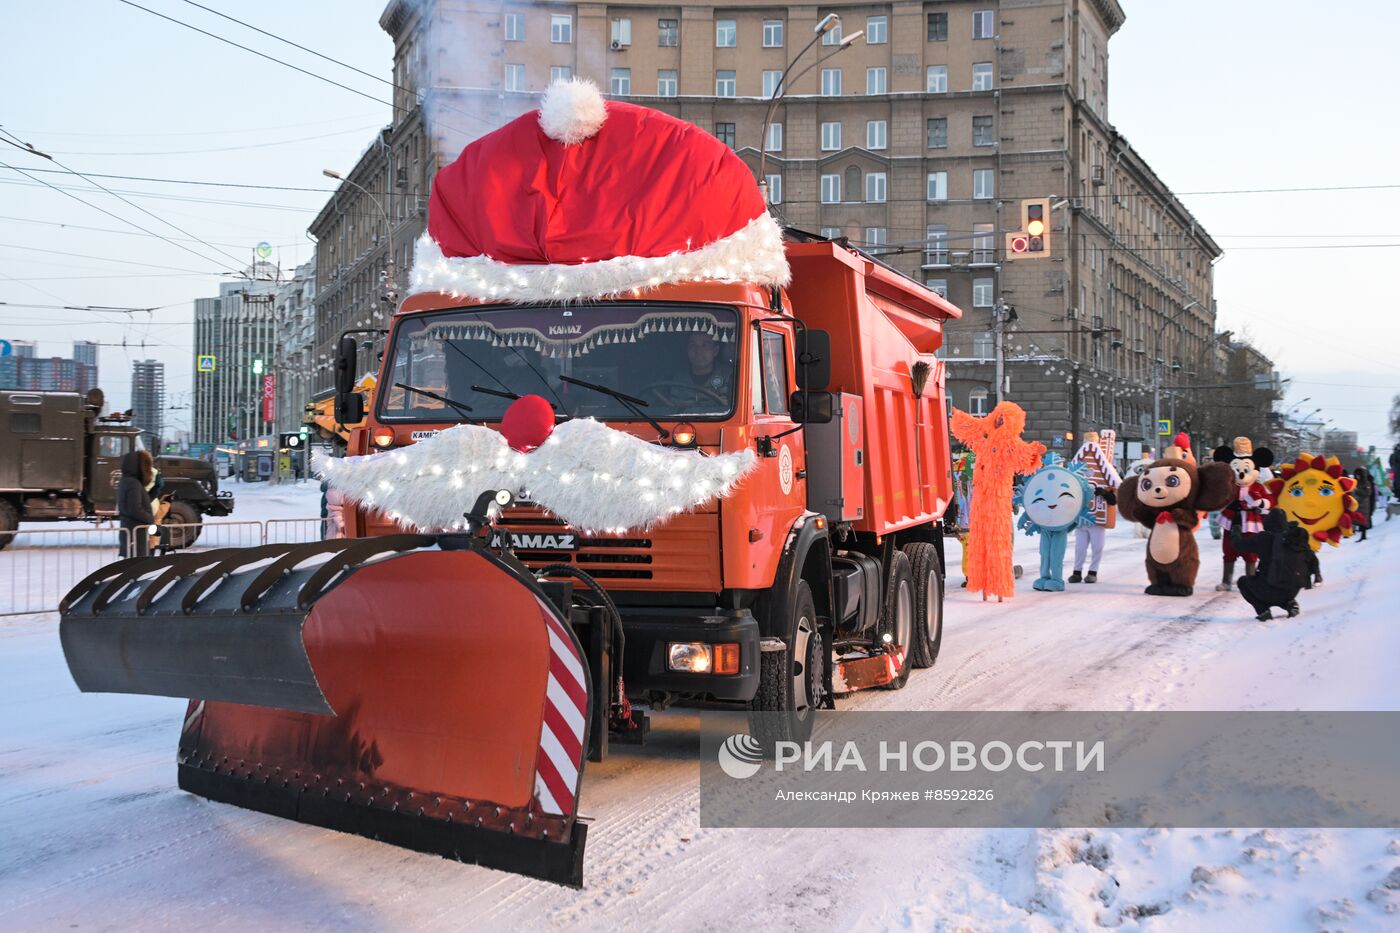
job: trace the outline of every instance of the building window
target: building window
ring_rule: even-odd
[[[994,195],[994,170],[988,169],[981,169],[973,171],[973,199],[992,199]]]
[[[985,307],[993,307],[993,280],[990,276],[983,278],[977,278],[973,280],[973,306],[978,308]]]
[[[948,292],[948,280],[945,278],[926,278],[925,283],[926,287],[940,296],[946,299]]]
[[[550,71],[550,83],[558,81],[569,81],[572,77],[572,68],[569,66],[551,66]],[[399,198],[401,204],[403,199]]]
[[[841,175],[821,175],[821,202],[828,204],[841,203]]]
[[[736,97],[737,89],[736,72],[732,70],[721,70],[716,73],[715,93],[717,97]]]
[[[870,172],[865,175],[865,201],[873,203],[884,203],[887,199],[887,173]]]
[[[993,89],[993,65],[989,63],[974,63],[972,73],[972,91],[988,91]]]
[[[675,19],[658,19],[658,47],[677,47],[679,35],[679,21]]]
[[[842,73],[840,68],[828,68],[821,71],[821,95],[826,96],[840,96],[842,86]]]
[[[947,201],[947,171],[927,173],[927,201]]]
[[[828,239],[835,239],[839,238],[843,235],[841,227],[824,226],[820,228],[820,235]]]
[[[979,147],[994,146],[993,123],[993,117],[988,115],[972,117],[973,137],[973,145]]]
[[[926,92],[933,94],[943,94],[948,92],[948,71],[946,65],[933,65],[927,67]]]
[[[507,63],[505,67],[504,78],[504,89],[508,91],[525,91],[525,64]]]
[[[827,46],[834,46],[840,44],[842,36],[842,30],[841,26],[838,22],[832,29],[822,35],[822,45]]]
[[[770,204],[782,204],[782,176],[775,174],[765,176],[767,184],[768,198]]]
[[[841,130],[842,124],[838,122],[826,122],[821,125],[821,151],[839,151],[841,147]]]
[[[868,227],[864,229],[864,242],[867,247],[881,247],[887,245],[887,229],[882,227]]]
[[[565,44],[572,43],[572,16],[567,14],[556,14],[551,16],[551,42]]]
[[[731,19],[716,20],[716,48],[731,48],[736,46],[737,40],[737,30],[736,21]]]
[[[973,39],[990,39],[994,37],[993,10],[980,10],[973,12]]]
[[[945,12],[927,13],[927,41],[948,41],[948,14]]]
[[[972,241],[971,264],[987,264],[995,262],[994,226],[989,223],[974,224]]]
[[[631,34],[631,23],[630,18],[613,18],[611,22],[611,37],[613,48],[629,47],[632,41]]]
[[[762,73],[762,96],[766,99],[771,99],[777,96],[780,91],[780,82],[782,74],[782,70],[764,70]]]
[[[887,93],[887,69],[883,67],[868,67],[867,72],[867,80],[866,95],[878,95]]]
[[[732,122],[718,122],[715,124],[714,135],[732,149],[736,147],[736,124]]]
[[[783,123],[770,123],[768,127],[768,133],[765,149],[769,152],[781,152],[783,148]]]
[[[867,16],[866,34],[865,38],[866,44],[884,44],[888,42],[887,23],[887,16]]]
[[[627,96],[631,94],[631,77],[630,68],[612,68],[610,74],[610,93],[615,96]]]
[[[657,81],[657,96],[662,97],[675,97],[678,93],[678,72],[674,70],[659,70]]]
[[[948,118],[928,118],[927,123],[927,148],[936,149],[946,148],[948,144]]]
[[[975,387],[969,394],[969,414],[976,416],[985,416],[988,412],[988,403],[989,393],[987,389],[983,387]],[[984,356],[990,356],[989,353]]]
[[[926,235],[926,245],[924,261],[925,265],[947,265],[949,260],[948,251],[948,228],[946,224],[932,224],[927,226]],[[944,294],[946,295],[946,281]]]
[[[520,13],[507,13],[503,21],[504,29],[504,41],[524,41],[524,15]]]
[[[884,150],[887,146],[887,120],[867,121],[867,132],[866,147],[871,150]]]
[[[763,20],[762,45],[766,48],[781,48],[784,44],[784,22],[780,20]]]

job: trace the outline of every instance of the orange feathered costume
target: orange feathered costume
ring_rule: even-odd
[[[1037,469],[1046,447],[1038,442],[1026,442],[1020,436],[1025,426],[1025,411],[1012,402],[1000,402],[989,414],[980,417],[955,409],[951,419],[951,433],[974,452],[972,505],[965,559],[969,591],[983,590],[983,596],[1011,597],[1015,591],[1012,556],[1013,530],[1011,519],[1014,474],[1028,475]]]

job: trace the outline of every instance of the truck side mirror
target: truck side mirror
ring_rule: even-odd
[[[358,342],[352,337],[347,335],[341,337],[338,343],[334,366],[335,370],[335,387],[337,395],[343,395],[353,392],[357,367],[358,353]]]
[[[363,394],[356,392],[336,393],[334,404],[334,415],[337,422],[342,425],[352,425],[363,421],[365,417],[365,400]]]
[[[824,390],[829,385],[831,377],[831,342],[829,332],[817,329],[805,328],[798,331],[796,343],[796,381],[799,389],[810,390]]]
[[[800,424],[824,424],[832,421],[834,414],[834,401],[832,393],[824,391],[799,390],[791,394],[789,408],[793,421]]]

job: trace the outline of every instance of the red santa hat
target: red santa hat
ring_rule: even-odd
[[[467,145],[457,160],[437,173],[431,192],[427,233],[418,241],[411,278],[411,292],[437,292],[518,303],[604,298],[684,281],[728,281],[780,286],[790,280],[780,227],[770,215],[751,172],[731,149],[699,127],[649,108],[603,99],[592,82],[574,79],[550,85],[540,108]]]

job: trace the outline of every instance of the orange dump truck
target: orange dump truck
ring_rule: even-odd
[[[587,825],[576,818],[584,766],[614,742],[643,739],[650,709],[685,703],[751,711],[751,730],[762,745],[807,739],[818,711],[854,689],[903,686],[912,670],[934,664],[942,636],[944,571],[941,519],[952,497],[944,367],[936,358],[944,323],[960,312],[932,291],[846,245],[778,227],[735,153],[696,127],[634,105],[606,102],[577,82],[547,93],[542,108],[473,143],[434,182],[429,234],[418,246],[412,290],[391,320],[372,402],[356,391],[357,340],[343,337],[337,357],[336,421],[352,425],[346,457],[321,464],[328,483],[346,501],[343,539],[120,561],[87,578],[63,601],[61,631],[70,670],[82,690],[192,696],[179,745],[179,785],[206,797],[564,884],[580,885]]]

